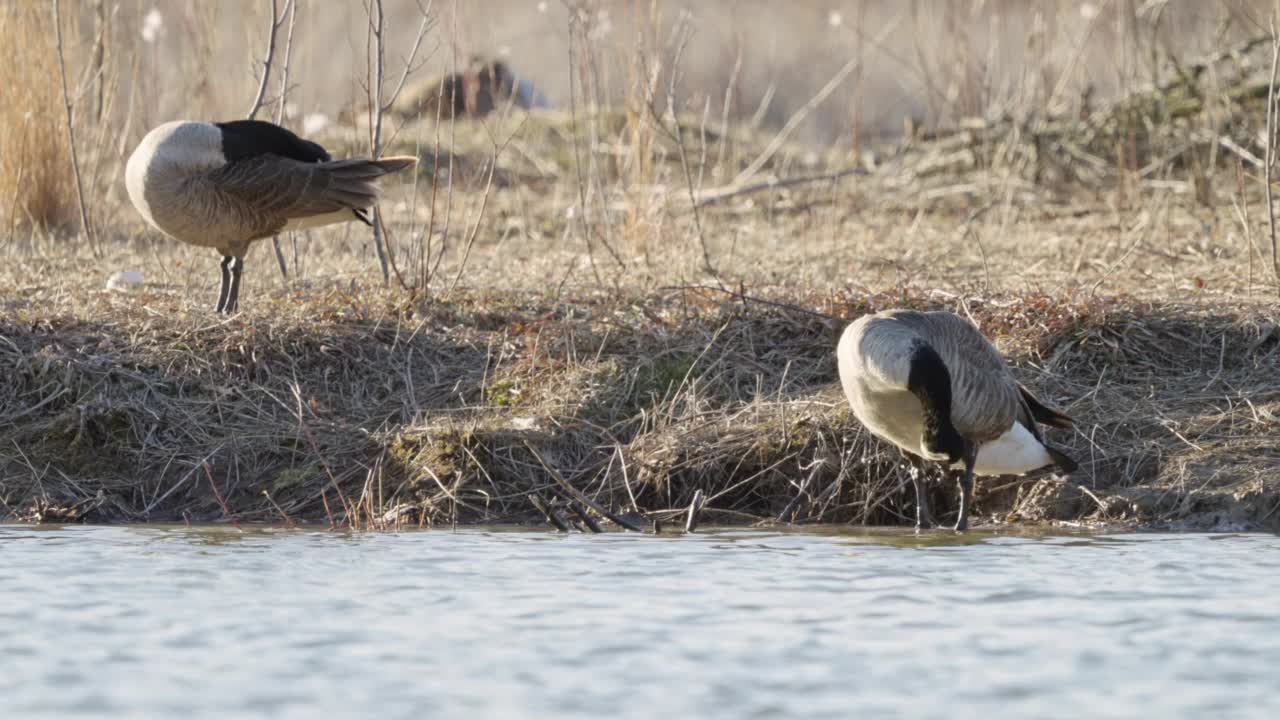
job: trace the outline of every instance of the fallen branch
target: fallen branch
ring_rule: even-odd
[[[702,197],[697,199],[692,207],[697,208],[709,206],[732,198],[765,190],[786,188],[805,184],[826,181],[835,181],[851,175],[870,175],[869,171],[861,167],[851,167],[827,173],[764,181],[746,186],[731,185],[713,188],[701,193]]]
[[[524,445],[527,449],[561,489],[565,491],[570,497],[618,525],[628,530],[639,533],[645,532],[641,527],[606,509],[588,498],[565,480],[557,470],[548,465],[542,457],[532,445],[525,441]]]
[[[603,530],[597,521],[589,514],[584,506],[575,500],[570,500],[567,505],[574,513],[587,527],[593,533],[603,533]]]
[[[814,478],[815,473],[810,473],[801,483],[795,496],[787,504],[777,517],[778,522],[792,522],[802,500],[807,494],[807,490],[810,483]]]
[[[570,528],[563,518],[550,506],[536,494],[528,494],[527,498],[532,505],[543,515],[547,522],[557,529],[560,532],[570,533]]]

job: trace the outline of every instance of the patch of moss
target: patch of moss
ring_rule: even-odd
[[[658,357],[651,362],[642,366],[639,370],[635,387],[636,399],[642,402],[663,397],[677,389],[690,374],[696,360],[695,356],[683,353]]]
[[[492,383],[486,390],[486,396],[490,404],[499,407],[512,407],[518,404],[522,393],[516,382],[511,379],[501,379]]]
[[[284,469],[277,474],[271,484],[271,494],[276,495],[283,495],[304,486],[307,480],[317,476],[318,468],[310,465]]]

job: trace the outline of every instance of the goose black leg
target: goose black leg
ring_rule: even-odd
[[[916,529],[920,530],[934,528],[934,523],[930,509],[922,470],[918,468],[912,468],[912,481],[915,489],[916,499]]]
[[[968,514],[971,503],[972,491],[974,479],[974,468],[978,448],[976,443],[966,442],[963,458],[964,464],[964,471],[958,481],[960,493],[960,506],[957,521],[954,529],[958,531],[968,530]]]
[[[219,313],[230,312],[226,309],[231,283],[231,275],[229,266],[234,259],[233,256],[228,255],[223,257],[220,264],[221,276],[220,290],[215,312]]]
[[[238,308],[238,295],[240,286],[243,263],[243,258],[232,256],[230,266],[230,283],[229,290],[224,312],[228,314],[236,312]]]
[[[916,456],[903,452],[902,455],[909,465],[909,472],[916,495],[916,530],[932,529],[936,524],[932,515],[927,495],[926,476],[927,468]]]

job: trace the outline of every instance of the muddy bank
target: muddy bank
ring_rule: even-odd
[[[1081,461],[1074,479],[990,479],[980,482],[976,509],[988,523],[1102,522],[1211,529],[1280,528],[1280,336],[1275,315],[1256,306],[1160,305],[1115,298],[1023,295],[947,298],[906,287],[878,293],[858,291],[742,296],[702,288],[570,297],[478,293],[430,303],[390,292],[276,293],[228,322],[211,318],[173,291],[53,307],[36,292],[5,299],[9,310],[0,326],[0,495],[5,519],[31,521],[313,521],[362,526],[542,521],[527,496],[556,499],[547,465],[593,501],[647,522],[681,514],[699,489],[707,499],[704,522],[759,522],[907,524],[912,515],[910,484],[896,454],[868,436],[850,416],[836,383],[832,349],[842,324],[862,313],[890,306],[947,308],[970,314],[1011,359],[1023,381],[1078,420],[1074,436],[1055,431],[1054,440]],[[954,485],[935,483],[937,508],[954,511]]]

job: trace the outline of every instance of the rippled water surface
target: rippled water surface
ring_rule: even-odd
[[[1026,537],[967,534],[708,532],[686,537],[596,536],[478,530],[347,536],[323,532],[140,528],[37,528],[0,526],[0,709],[4,717],[633,717],[637,718],[996,717],[1280,717],[1280,538],[1272,536],[1143,535]]]

